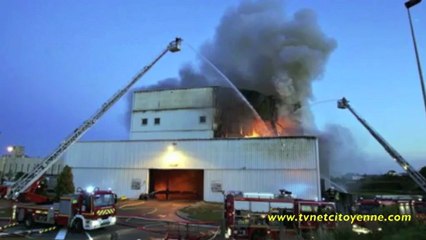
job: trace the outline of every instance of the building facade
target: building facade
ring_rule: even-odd
[[[320,176],[320,168],[318,152],[318,139],[312,136],[251,138],[247,136],[253,132],[252,123],[256,119],[244,103],[227,89],[212,87],[201,88],[139,91],[134,93],[131,114],[130,141],[109,141],[77,142],[65,154],[65,163],[73,168],[75,187],[84,187],[91,186],[113,189],[118,195],[136,199],[141,194],[152,193],[157,199],[194,199],[210,201],[223,201],[223,192],[233,191],[278,193],[281,188],[292,192],[296,197],[310,199],[321,199]],[[266,101],[264,112],[269,112],[270,101]]]
[[[5,155],[0,156],[0,173],[1,179],[5,180],[14,181],[18,173],[26,173],[30,172],[34,169],[37,164],[40,164],[43,159],[41,158],[30,157],[26,155],[24,147],[20,146],[14,146],[10,148],[10,153]],[[63,160],[61,160],[56,163],[50,168],[46,172],[46,176],[55,176],[61,173],[64,166]]]
[[[102,188],[112,188],[118,195],[136,199],[142,193],[148,193],[157,192],[157,198],[164,199],[194,199],[210,201],[221,201],[223,197],[219,190],[226,191],[263,192],[278,193],[281,188],[292,192],[296,197],[311,199],[320,199],[320,180],[317,138],[313,137],[281,137],[277,138],[208,139],[186,140],[153,140],[102,142],[81,142],[74,144],[66,154],[65,160],[73,169],[75,186],[82,187],[94,186]]]
[[[130,136],[130,140],[176,139],[200,139],[213,138],[216,127],[216,120],[215,122],[216,113],[215,88],[198,88],[194,89],[181,89],[171,90],[149,91],[135,92],[133,96]]]

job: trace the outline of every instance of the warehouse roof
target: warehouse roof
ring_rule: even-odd
[[[219,141],[240,140],[244,140],[251,141],[249,140],[270,139],[304,139],[316,139],[319,137],[311,135],[307,135],[305,136],[286,136],[266,137],[259,137],[239,138],[221,138],[201,139],[159,139],[139,140],[101,140],[83,141],[79,141],[79,143],[84,143],[103,142],[150,142],[179,141]]]

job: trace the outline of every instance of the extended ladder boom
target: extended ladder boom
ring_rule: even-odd
[[[369,125],[366,121],[359,116],[349,104],[348,100],[346,98],[342,98],[342,99],[338,101],[338,108],[343,109],[348,109],[357,119],[370,133],[382,146],[390,155],[407,173],[422,190],[426,193],[426,179],[407,162],[392,146],[371,127]]]
[[[144,74],[150,70],[152,66],[160,60],[168,51],[172,52],[176,52],[180,50],[182,39],[176,38],[174,41],[170,42],[166,48],[149,64],[144,67],[141,71],[134,76],[130,82],[112,96],[109,100],[105,102],[99,110],[79,127],[64,141],[59,145],[57,149],[39,164],[29,173],[20,178],[10,189],[8,194],[8,198],[16,199],[20,193],[24,192],[27,188],[42,176],[53,164],[57,162],[64,152],[68,150],[70,146],[81,138],[83,134],[87,131],[117,102]]]

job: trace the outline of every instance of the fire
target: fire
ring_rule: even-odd
[[[271,133],[270,128],[267,123],[259,119],[260,120],[254,120],[248,124],[246,125],[248,125],[243,133],[244,137],[247,138],[264,137],[271,136]]]
[[[254,129],[251,135],[246,135],[245,138],[253,138],[260,137],[260,136]]]
[[[280,117],[275,121],[271,121],[253,120],[245,132],[244,137],[247,138],[263,137],[286,136],[291,135],[297,132],[298,126],[297,122],[292,119],[284,117]]]
[[[290,135],[295,134],[298,132],[299,127],[299,123],[294,119],[286,117],[279,117],[275,123],[276,129],[278,130],[276,130],[279,136],[286,136]]]

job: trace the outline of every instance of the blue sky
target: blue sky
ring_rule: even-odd
[[[237,6],[240,1],[199,1],[193,0],[177,1],[0,1],[0,112],[0,153],[4,153],[7,145],[24,145],[31,156],[46,156],[74,129],[86,119],[108,98],[163,49],[176,35],[197,48],[212,37],[223,13],[230,7]],[[327,35],[337,41],[338,46],[331,55],[323,77],[314,83],[315,102],[347,96],[355,109],[416,167],[426,165],[426,120],[412,43],[404,1],[366,0],[349,1],[341,0],[287,0],[283,12],[290,17],[297,9],[310,8],[316,12],[320,26]],[[351,129],[361,148],[374,159],[368,171],[384,171],[391,168],[399,170],[377,143],[347,111],[338,110],[333,101],[312,105],[317,126],[321,128],[328,123],[336,123]],[[84,136],[83,140],[108,139],[124,139],[128,137],[126,126],[127,101],[123,99],[94,127]],[[148,85],[164,78],[177,76],[180,67],[186,63],[197,61],[194,52],[185,48],[180,54],[167,54],[140,82],[139,86]],[[426,62],[426,3],[422,3],[412,9],[421,60]]]

